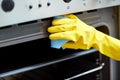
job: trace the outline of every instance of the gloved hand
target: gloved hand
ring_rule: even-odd
[[[91,47],[95,48],[103,54],[111,58],[116,60],[120,60],[120,41],[101,32],[96,30],[95,28],[91,26],[86,24],[83,22],[76,16],[72,14],[67,14],[69,15],[63,15],[67,17],[65,18],[53,20],[52,25],[54,25],[48,28],[48,32],[53,33],[48,37],[52,40],[60,40],[60,39],[64,40],[68,40],[69,42],[66,43],[61,47],[65,48],[78,49],[82,49],[86,50],[91,48]]]

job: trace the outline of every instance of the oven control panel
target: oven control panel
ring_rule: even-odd
[[[70,13],[74,13],[84,11],[96,9],[102,8],[115,6],[120,5],[120,0],[0,0],[0,27],[5,27],[5,26],[17,24],[30,21],[35,20],[46,18],[47,18],[58,15],[66,14]]]

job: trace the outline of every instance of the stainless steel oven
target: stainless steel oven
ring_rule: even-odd
[[[58,0],[54,1],[48,0],[28,0],[0,0],[1,5],[0,14],[1,19],[0,20],[0,49],[1,53],[0,64],[0,79],[3,80],[117,80],[117,75],[116,61],[112,60],[98,52],[96,49],[91,48],[90,50],[84,51],[85,50],[59,49],[51,48],[50,45],[50,41],[48,37],[49,33],[48,34],[47,29],[51,24],[51,22],[54,16],[59,15],[71,13],[73,13],[86,23],[107,34],[111,36],[116,37],[117,35],[118,28],[115,21],[116,20],[114,15],[116,15],[115,10],[115,6],[119,6],[120,2],[119,0],[109,0],[111,1],[105,0],[99,0],[95,1],[89,0],[80,0],[82,1],[76,0]]]

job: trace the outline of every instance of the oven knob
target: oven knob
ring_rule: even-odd
[[[1,6],[3,10],[3,11],[8,12],[12,11],[14,7],[14,1],[12,0],[3,0]]]
[[[62,0],[67,3],[71,2],[71,0]]]

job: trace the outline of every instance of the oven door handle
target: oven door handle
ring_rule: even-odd
[[[90,70],[84,72],[73,76],[65,79],[63,80],[71,80],[85,75],[98,71],[102,69],[104,65],[104,64],[103,62],[100,66]]]

